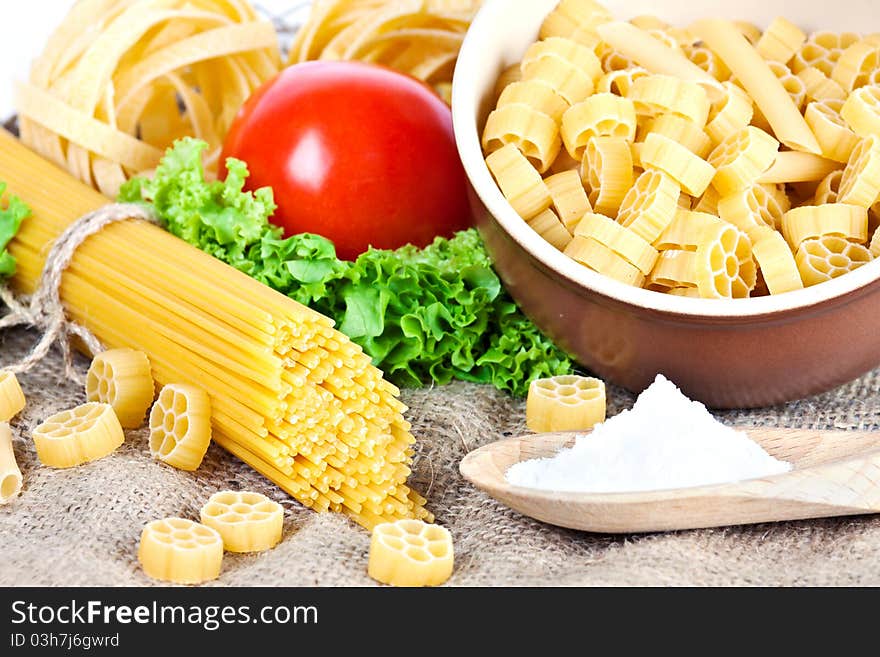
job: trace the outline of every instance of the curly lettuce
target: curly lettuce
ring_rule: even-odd
[[[475,230],[462,231],[450,239],[439,238],[423,250],[409,245],[396,250],[371,249],[353,262],[338,260],[332,241],[307,233],[284,238],[282,230],[268,222],[276,207],[269,187],[245,192],[248,169],[244,162],[229,158],[225,181],[206,181],[201,159],[204,142],[185,137],[168,150],[152,179],[136,178],[124,185],[120,193],[121,202],[139,202],[151,205],[169,232],[276,290],[338,321],[338,328],[363,348],[389,379],[400,385],[444,384],[456,379],[490,384],[516,395],[525,395],[532,379],[571,372],[573,362],[528,320],[505,291]]]
[[[10,195],[5,209],[0,203],[0,281],[15,274],[16,268],[16,260],[7,249],[8,245],[17,233],[23,220],[30,216],[31,210],[20,198]],[[4,195],[7,185],[0,181],[0,198]]]

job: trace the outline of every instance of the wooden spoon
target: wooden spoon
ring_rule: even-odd
[[[552,456],[573,443],[575,436],[590,432],[568,432],[536,434],[503,440],[486,445],[468,454],[459,465],[464,478],[500,502],[523,514],[554,525],[602,533],[629,533],[687,529],[811,518],[866,514],[880,511],[880,432],[825,431],[795,429],[740,428],[774,457],[792,463],[793,471],[763,478],[697,487],[629,493],[587,493],[540,490],[510,485],[504,476],[512,464],[529,459]]]

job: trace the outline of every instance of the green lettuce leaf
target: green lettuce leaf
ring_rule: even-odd
[[[23,220],[31,215],[31,209],[16,196],[10,195],[6,209],[0,205],[0,280],[12,276],[16,270],[16,261],[6,248],[17,233]],[[4,194],[7,186],[4,182],[0,182],[0,198]]]
[[[460,232],[450,239],[439,238],[422,250],[409,245],[396,250],[371,249],[353,262],[338,259],[331,241],[308,232],[283,239],[281,230],[268,222],[275,208],[271,189],[243,191],[248,172],[244,162],[228,159],[226,181],[206,181],[200,157],[205,143],[185,137],[168,150],[152,179],[135,178],[122,186],[120,201],[150,203],[169,232],[284,294],[336,320],[340,330],[363,348],[390,379],[399,385],[445,384],[456,379],[490,384],[516,395],[525,395],[532,379],[571,372],[573,362],[524,316],[502,286],[478,233],[473,229]]]

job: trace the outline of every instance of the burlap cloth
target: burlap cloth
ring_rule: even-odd
[[[491,388],[460,383],[445,387],[403,392],[419,447],[412,483],[426,494],[439,522],[450,528],[455,542],[456,566],[451,585],[880,585],[880,517],[871,516],[632,536],[604,536],[559,529],[524,517],[496,503],[463,480],[456,466],[468,449],[523,431],[524,405]],[[314,513],[305,509],[239,460],[213,445],[197,473],[185,473],[155,462],[149,455],[145,430],[127,432],[127,441],[114,455],[76,469],[54,470],[40,466],[28,434],[46,416],[84,401],[81,390],[63,380],[61,358],[54,355],[21,382],[30,402],[15,424],[15,452],[25,480],[21,496],[0,509],[0,585],[152,585],[137,564],[136,551],[140,530],[150,520],[175,515],[197,519],[201,505],[215,491],[228,488],[258,490],[283,503],[286,509],[284,540],[274,550],[254,556],[226,554],[218,585],[358,586],[375,584],[366,573],[370,534],[340,515]],[[745,424],[870,429],[880,428],[880,375],[880,370],[826,394],[776,408],[720,414],[725,421]],[[36,337],[22,330],[0,335],[0,363],[22,355]],[[610,415],[632,404],[632,395],[611,387],[609,403]]]

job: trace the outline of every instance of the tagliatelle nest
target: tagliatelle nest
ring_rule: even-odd
[[[480,0],[316,0],[308,20],[298,32],[290,50],[289,64],[312,60],[359,60],[382,64],[409,74],[433,86],[446,101],[450,101],[452,76],[460,47],[471,20],[480,4]]]
[[[242,104],[260,84],[279,72],[280,64],[277,36],[272,24],[260,19],[247,0],[82,0],[75,5],[51,37],[42,55],[33,64],[29,81],[17,84],[16,95],[22,141],[108,196],[115,196],[121,184],[130,177],[155,167],[166,148],[178,137],[191,134],[209,143],[206,167],[214,171],[224,136]]]

